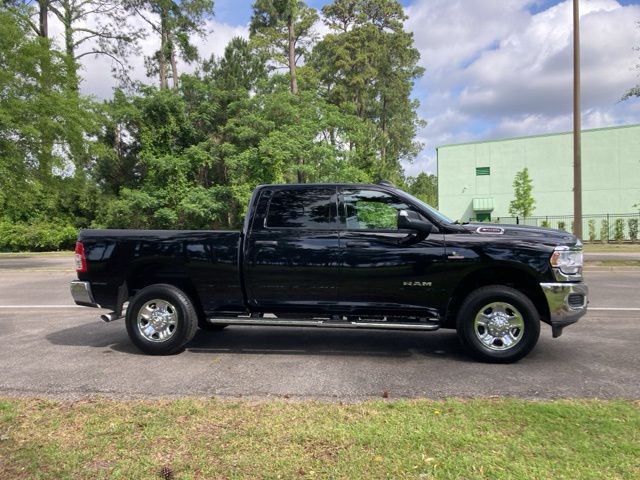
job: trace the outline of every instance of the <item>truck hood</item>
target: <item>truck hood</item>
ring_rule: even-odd
[[[464,229],[476,235],[480,235],[488,237],[505,238],[516,238],[520,240],[530,241],[547,245],[554,246],[564,245],[569,246],[575,245],[578,241],[577,237],[570,233],[561,230],[523,225],[503,224],[472,223],[462,225]]]

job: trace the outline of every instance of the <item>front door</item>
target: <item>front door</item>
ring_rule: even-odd
[[[276,188],[263,192],[249,235],[245,249],[244,272],[249,303],[252,307],[272,311],[316,311],[330,308],[337,303],[337,280],[339,276],[340,257],[337,210],[337,189],[333,187],[299,187],[295,189]]]
[[[340,305],[345,311],[370,314],[398,313],[425,316],[434,316],[443,289],[444,255],[444,238],[436,229],[426,238],[420,239],[415,232],[397,229],[397,218],[400,210],[418,210],[392,194],[368,187],[360,189],[343,189],[341,197],[341,226],[340,241],[343,254],[343,263],[339,294]]]

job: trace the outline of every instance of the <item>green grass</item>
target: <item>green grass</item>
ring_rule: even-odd
[[[334,403],[273,401],[265,402],[204,400],[118,401],[99,399],[72,403],[40,400],[0,399],[0,478],[21,479],[84,478],[158,479],[164,466],[167,478],[246,479],[269,478],[290,478],[541,479],[640,479],[640,403],[625,401],[557,401],[549,402],[499,399],[430,401],[379,401],[345,405]]]

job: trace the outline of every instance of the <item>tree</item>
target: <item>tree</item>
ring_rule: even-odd
[[[5,1],[3,5],[3,22],[9,20],[16,23],[15,38],[5,38],[6,42],[0,47],[4,53],[8,49],[19,49],[24,48],[30,56],[18,65],[14,78],[13,86],[20,90],[34,82],[38,83],[39,92],[30,91],[24,95],[31,98],[38,96],[42,102],[51,90],[61,71],[55,63],[59,58],[51,49],[51,43],[49,36],[48,15],[51,0],[38,0],[35,5],[19,1]],[[53,152],[55,137],[47,114],[34,118],[39,135],[34,135],[34,140],[39,144],[35,156],[38,167],[40,180],[45,182],[50,176],[54,157]],[[7,95],[8,102],[24,100],[19,93],[11,93]],[[2,58],[8,64],[17,60],[8,52]],[[36,36],[35,40],[29,37],[29,27]],[[5,70],[7,75],[11,77],[11,70]],[[2,28],[7,29],[6,23]],[[37,21],[32,18],[37,16]],[[25,71],[20,70],[24,67]]]
[[[48,17],[52,0],[36,0],[32,2],[30,0],[26,1],[20,0],[4,0],[0,6],[2,8],[11,11],[20,21],[28,26],[36,36],[43,38],[49,38],[49,28]]]
[[[290,89],[294,95],[298,93],[298,85],[296,68],[300,60],[304,57],[315,38],[313,27],[318,18],[316,10],[308,7],[302,0],[256,0],[253,6],[253,14],[250,25],[250,37],[257,49],[265,53],[267,57],[277,65],[286,67],[289,71]]]
[[[133,163],[132,167],[138,176],[132,183],[112,187],[112,195],[102,204],[97,223],[109,227],[160,228],[209,228],[224,224],[226,206],[218,201],[215,190],[202,183],[199,173],[202,163],[210,160],[203,154],[202,143],[207,135],[194,127],[195,115],[190,114],[184,98],[175,90],[146,88],[137,96],[125,103],[120,99],[114,110],[113,119],[126,128],[126,134],[116,142],[115,128],[109,126],[105,129],[104,138],[113,149],[113,153],[104,160],[103,164],[109,165],[114,158]],[[103,171],[109,173],[114,171],[103,166]]]
[[[76,27],[79,22],[87,22],[90,16],[84,9],[98,0],[87,0],[76,4],[77,0],[39,0],[35,2],[5,0],[3,7],[25,31],[20,41],[25,45],[32,44],[33,38],[41,45],[37,54],[38,64],[34,65],[29,80],[37,80],[39,87],[38,97],[41,110],[33,120],[39,132],[39,145],[36,156],[39,167],[41,181],[46,181],[51,178],[52,167],[59,166],[61,157],[75,165],[75,175],[82,175],[87,160],[86,139],[87,127],[93,128],[93,116],[86,111],[93,108],[91,101],[80,97],[78,90],[77,59],[74,48],[82,42],[74,46],[74,32],[91,30],[87,27]],[[49,17],[52,12],[62,20],[69,20],[65,25],[65,51],[61,52],[56,47],[56,42],[49,38]],[[27,76],[17,77],[22,80],[23,85],[27,83]],[[51,108],[54,102],[62,103],[56,108]],[[73,10],[77,4],[81,6],[77,10]],[[26,64],[33,59],[25,59]]]
[[[138,42],[142,36],[142,30],[129,23],[125,2],[121,0],[49,0],[49,9],[64,27],[64,43],[69,73],[69,86],[71,90],[78,90],[79,82],[77,71],[80,59],[87,56],[106,56],[114,62],[114,74],[123,81],[127,79],[129,67],[128,62],[129,55],[138,51]]]
[[[188,63],[195,61],[198,57],[197,49],[190,43],[191,35],[203,35],[205,31],[205,22],[213,13],[214,0],[126,0],[129,9],[145,21],[154,33],[160,37],[160,48],[152,56],[145,59],[147,70],[149,76],[158,74],[160,89],[168,88],[168,80],[171,75],[174,90],[178,87],[178,76],[177,59],[179,53],[184,61]]]
[[[37,0],[37,2],[14,0],[5,0],[5,5],[14,8],[14,12],[19,12],[35,34],[42,38],[49,38],[49,17],[52,13],[63,26],[63,40],[66,57],[70,89],[78,90],[78,77],[77,72],[80,59],[89,55],[110,57],[114,62],[114,72],[119,79],[126,80],[128,71],[127,59],[129,55],[138,51],[138,41],[141,37],[142,30],[129,23],[129,16],[125,7],[127,0]]]
[[[254,11],[250,25],[250,38],[257,51],[262,53],[269,60],[277,65],[285,66],[289,72],[290,91],[294,96],[299,94],[297,69],[298,63],[307,52],[310,45],[315,39],[313,27],[318,17],[316,10],[309,8],[302,0],[257,0],[253,6]],[[297,181],[301,183],[306,182],[303,156],[297,159],[298,166]]]
[[[510,202],[509,211],[510,215],[525,218],[530,216],[535,209],[535,201],[532,195],[533,187],[531,178],[529,177],[528,168],[525,168],[516,174],[513,184],[514,190],[514,200]]]
[[[406,181],[408,192],[432,206],[436,208],[438,204],[437,191],[437,175],[429,174],[422,172],[415,177],[408,177]]]
[[[90,208],[93,203],[83,196],[83,202],[75,202],[87,191],[83,167],[84,162],[88,157],[89,140],[85,139],[93,133],[95,118],[92,103],[84,98],[68,98],[66,86],[68,71],[63,54],[51,48],[50,39],[31,33],[28,21],[28,10],[23,6],[18,6],[22,11],[11,9],[0,9],[0,90],[2,97],[0,104],[0,207],[3,216],[14,222],[26,222],[42,219],[48,220],[65,217],[80,221],[90,216],[84,207]],[[70,152],[77,152],[80,157],[74,158]]]
[[[3,0],[0,11],[0,223],[7,225],[49,222],[53,225],[155,228],[200,228],[239,227],[252,191],[259,183],[318,181],[368,182],[384,178],[403,180],[400,159],[411,158],[418,121],[410,94],[412,82],[420,72],[411,35],[402,30],[404,13],[395,0],[342,0],[334,5],[352,14],[328,12],[333,32],[310,52],[316,38],[312,30],[318,14],[301,2],[258,0],[249,41],[234,37],[221,57],[212,57],[199,64],[194,74],[178,75],[178,59],[196,59],[197,53],[190,43],[193,34],[203,33],[213,0],[30,0]],[[160,48],[149,64],[160,79],[160,88],[140,84],[136,90],[116,90],[111,100],[98,104],[79,92],[82,74],[77,60],[107,42],[106,51],[119,59],[127,31],[109,20],[109,5],[125,5],[128,13],[139,15],[158,39]],[[412,192],[435,204],[435,177],[424,174],[407,180]],[[49,38],[49,19],[62,21],[61,43]]]
[[[417,128],[423,124],[417,117],[418,102],[411,99],[412,83],[423,74],[423,69],[417,65],[420,57],[418,50],[414,47],[412,34],[403,30],[403,22],[406,18],[401,5],[395,0],[337,0],[332,4],[323,7],[324,21],[331,30],[314,48],[310,63],[318,71],[323,92],[327,99],[345,111],[356,115],[373,126],[372,135],[365,140],[366,144],[353,144],[348,148],[359,150],[361,166],[374,173],[374,178],[386,178],[398,181],[402,179],[401,160],[411,160],[418,153],[420,145],[414,140]]]
[[[117,195],[124,188],[137,188],[144,174],[144,170],[139,160],[140,148],[140,129],[142,121],[142,114],[134,98],[128,98],[122,90],[116,88],[113,98],[102,105],[101,125],[96,144],[92,150],[93,161],[91,172],[94,181],[98,183],[104,193],[111,195]]]
[[[247,93],[257,90],[258,82],[267,79],[267,73],[265,63],[265,59],[251,48],[250,44],[244,39],[240,37],[233,37],[226,47],[223,56],[218,60],[212,58],[203,64],[203,70],[215,84],[218,89],[224,91],[243,91]]]
[[[119,94],[108,110],[109,120],[100,139],[105,146],[94,171],[100,174],[99,180],[109,198],[103,204],[98,221],[100,226],[150,228],[223,228],[240,226],[252,190],[259,184],[297,181],[300,170],[309,181],[371,181],[370,175],[354,166],[348,150],[331,142],[329,132],[337,132],[340,138],[348,139],[362,135],[359,118],[341,112],[338,108],[317,95],[315,90],[301,90],[298,95],[291,95],[287,76],[278,74],[263,79],[258,65],[253,65],[254,77],[246,77],[255,59],[244,55],[246,43],[239,41],[230,44],[223,58],[206,62],[206,68],[194,75],[184,75],[179,90],[144,89],[139,96],[128,99]],[[125,165],[134,172],[135,180],[127,184],[121,173]]]

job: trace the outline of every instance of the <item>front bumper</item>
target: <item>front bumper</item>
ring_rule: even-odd
[[[546,298],[549,308],[550,315],[549,320],[552,327],[552,333],[554,338],[561,336],[563,328],[578,321],[587,312],[588,296],[588,288],[586,284],[582,283],[561,283],[541,283],[540,285]]]
[[[79,305],[91,307],[95,307],[100,308],[100,306],[95,302],[91,288],[90,282],[80,281],[71,281],[70,288],[71,294],[75,303]]]

